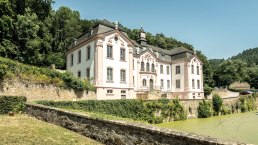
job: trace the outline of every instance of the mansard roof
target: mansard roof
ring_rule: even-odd
[[[118,25],[118,31],[129,41],[134,45],[134,54],[136,55],[140,54],[146,50],[150,50],[150,51],[157,59],[165,61],[170,61],[174,60],[187,58],[190,59],[194,54],[194,52],[188,49],[183,47],[179,47],[168,50],[167,49],[163,49],[159,47],[148,44],[139,44],[137,41],[129,39],[128,35],[127,34],[123,28]],[[93,37],[99,35],[111,33],[116,30],[116,28],[115,24],[108,21],[104,19],[94,26],[93,29],[92,29],[85,33],[81,35],[76,39],[76,43],[72,43],[69,47],[69,50],[73,48],[79,44],[83,42],[88,40]],[[136,52],[136,48],[140,48],[139,53]]]
[[[166,61],[170,61],[174,60],[183,59],[185,58],[190,59],[194,54],[194,52],[188,49],[183,47],[179,47],[168,50],[167,49],[163,49],[159,47],[147,44],[142,44],[142,45],[133,40],[130,41],[134,44],[135,48],[136,47],[134,50],[134,54],[136,54],[137,52],[136,48],[141,48],[138,53],[139,54],[140,54],[146,50],[147,49],[151,50],[152,53],[160,60]],[[159,53],[156,53],[157,52]]]
[[[75,45],[80,43],[86,40],[87,40],[92,37],[98,35],[110,32],[117,29],[115,29],[115,24],[112,23],[104,19],[104,20],[101,21],[91,29],[87,32],[83,34],[78,37],[77,36],[76,43],[77,44],[72,43],[69,47],[69,49],[73,48]],[[124,29],[119,26],[118,25],[118,29],[128,40],[129,38],[127,34]]]

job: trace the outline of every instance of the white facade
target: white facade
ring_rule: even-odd
[[[195,54],[189,51],[179,51],[177,56],[177,52],[167,51],[163,54],[161,49],[144,43],[141,45],[134,41],[129,39],[125,33],[117,28],[117,26],[113,27],[109,25],[100,24],[89,34],[87,33],[80,38],[71,46],[66,55],[67,59],[67,70],[72,72],[76,76],[86,79],[92,78],[97,91],[97,99],[136,99],[138,95],[158,91],[160,95],[165,94],[169,98],[173,98],[177,97],[183,99],[203,99],[203,93],[202,64]],[[141,35],[143,40],[145,39],[145,35]],[[186,55],[186,57],[177,57],[182,55]],[[180,72],[177,72],[177,70],[179,66]]]

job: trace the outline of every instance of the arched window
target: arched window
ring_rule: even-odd
[[[146,79],[143,79],[143,83],[142,81],[144,87],[145,85],[146,87]]]
[[[152,72],[156,71],[155,70],[155,67],[153,63],[151,68]]]
[[[144,62],[141,62],[141,71],[144,71]]]
[[[146,71],[149,72],[150,71],[150,67],[149,62],[147,62],[146,67]]]

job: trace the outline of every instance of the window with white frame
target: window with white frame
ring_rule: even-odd
[[[192,79],[192,89],[195,89],[195,81],[196,80]]]
[[[81,72],[80,69],[77,73],[77,77],[81,77]]]
[[[197,73],[198,76],[199,74],[199,66],[196,67]]]
[[[191,65],[191,73],[194,74],[194,65]]]
[[[163,74],[163,65],[160,65],[160,74]]]
[[[155,72],[155,66],[152,62],[152,67],[151,68],[152,72]]]
[[[134,58],[133,60],[133,70],[134,68]]]
[[[167,71],[167,75],[169,75],[170,70],[169,72],[169,66],[166,67]]]
[[[78,53],[78,63],[81,63],[81,50],[79,50]]]
[[[197,80],[197,89],[200,89],[200,80]]]
[[[167,88],[169,91],[170,87],[170,80],[167,80]]]
[[[144,62],[141,62],[141,71],[144,71]]]
[[[113,81],[113,69],[109,67],[108,69],[107,67],[107,81]]]
[[[70,62],[70,66],[73,66],[73,54],[71,54]]]
[[[111,45],[107,45],[107,58],[113,58],[113,49]]]
[[[176,66],[176,74],[180,74],[180,66]]]
[[[121,90],[121,99],[126,99],[126,90]]]
[[[107,89],[107,94],[112,94],[113,92],[113,90],[109,89],[108,91]]]
[[[89,79],[90,77],[90,68],[87,68],[86,71],[86,78]]]
[[[149,72],[150,70],[150,66],[148,61],[146,64],[146,71]]]
[[[144,86],[146,86],[146,79],[143,79],[142,84]]]
[[[164,83],[163,79],[160,80],[161,86],[161,88],[164,88]]]
[[[120,70],[120,82],[126,82],[126,71],[124,70]]]
[[[176,80],[176,88],[180,89],[178,88],[182,87],[180,86],[181,84],[180,83],[180,79]]]
[[[87,60],[91,59],[90,58],[91,48],[89,45],[87,48]]]
[[[124,48],[120,48],[120,60],[125,61],[125,49]]]

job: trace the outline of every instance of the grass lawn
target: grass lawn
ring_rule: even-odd
[[[81,135],[60,127],[38,120],[35,118],[25,115],[16,115],[14,116],[0,115],[0,144],[9,145],[98,145],[102,144],[90,139],[85,137]]]
[[[61,108],[57,108],[63,110],[63,111],[67,111],[72,112],[83,115],[88,116],[92,118],[96,118],[108,120],[118,121],[122,121],[130,123],[136,123],[145,124],[149,124],[148,122],[139,120],[134,120],[130,118],[124,118],[112,115],[105,114],[101,113],[93,112],[89,112],[81,110],[67,109]]]

